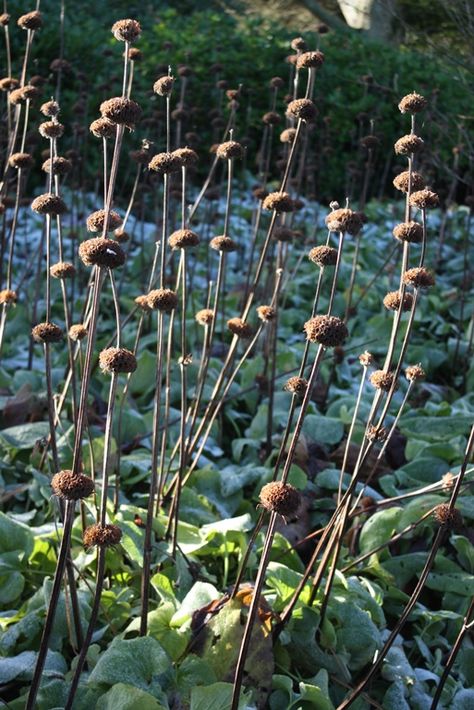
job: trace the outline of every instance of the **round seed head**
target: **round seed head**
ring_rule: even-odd
[[[416,207],[420,209],[429,209],[437,207],[439,204],[439,198],[438,194],[428,189],[422,189],[412,193],[409,200],[411,206]]]
[[[179,65],[178,70],[178,75],[181,77],[188,77],[192,75],[193,73],[192,68],[186,65]]]
[[[184,148],[176,149],[173,153],[178,159],[180,162],[182,167],[190,167],[194,165],[198,162],[198,157],[197,153],[193,150],[187,147]]]
[[[176,293],[170,289],[159,288],[151,291],[147,297],[150,308],[168,313],[175,309],[178,304],[178,298]]]
[[[306,122],[311,122],[315,120],[317,113],[316,105],[309,99],[295,99],[289,103],[286,112],[286,114],[289,118],[300,119]]]
[[[51,62],[50,67],[51,71],[56,73],[61,72],[69,73],[72,72],[72,65],[66,59],[56,58]]]
[[[296,51],[304,52],[307,48],[307,44],[303,37],[296,37],[291,41],[290,45],[293,50]]]
[[[50,273],[52,277],[60,279],[72,278],[76,271],[76,270],[73,264],[68,262],[58,262],[50,267]]]
[[[129,60],[133,62],[141,62],[143,58],[143,54],[142,51],[137,48],[131,47],[129,50]]]
[[[18,79],[10,77],[5,77],[1,79],[0,80],[0,90],[3,91],[11,91],[16,89],[19,87],[19,83]]]
[[[72,163],[69,159],[59,156],[53,157],[52,167],[52,171],[53,175],[65,175],[72,170]],[[42,164],[42,170],[47,173],[51,173],[51,159],[49,158]]]
[[[130,158],[135,162],[141,164],[146,165],[149,163],[151,155],[149,148],[143,148],[136,150],[129,151]]]
[[[281,134],[280,135],[280,141],[284,143],[293,143],[294,140],[296,135],[296,129],[294,128],[289,128],[284,130],[283,130]]]
[[[418,365],[413,365],[406,368],[405,373],[407,380],[411,381],[415,381],[419,379],[423,379],[426,377],[426,373],[420,364],[416,364]]]
[[[267,125],[278,125],[281,121],[281,117],[278,113],[274,111],[270,111],[270,112],[265,113],[262,118],[262,122]]]
[[[132,129],[140,119],[142,111],[139,105],[134,101],[130,99],[122,97],[114,97],[103,102],[100,106],[100,112],[102,117],[108,119],[112,122],[118,124],[122,124]]]
[[[64,125],[56,121],[47,121],[42,123],[41,123],[38,130],[41,136],[48,139],[54,139],[59,138],[63,135],[64,131]]]
[[[125,243],[129,241],[130,237],[129,233],[120,228],[119,228],[114,231],[114,235],[113,235],[115,239],[118,243]]]
[[[324,54],[320,51],[308,51],[298,56],[296,63],[297,69],[310,68],[319,68],[324,62],[325,58]]]
[[[371,374],[369,379],[372,385],[377,389],[387,392],[390,390],[394,381],[394,376],[392,372],[387,372],[383,370],[377,370]]]
[[[413,286],[415,288],[427,288],[432,287],[435,283],[435,279],[433,273],[423,267],[416,267],[406,271],[403,277],[403,282],[407,285]]]
[[[423,96],[419,94],[414,92],[403,97],[398,105],[400,112],[404,114],[404,113],[415,114],[421,112],[425,108],[427,104],[427,100]]]
[[[276,240],[283,242],[291,242],[295,235],[295,232],[290,228],[284,225],[274,228],[272,235]]]
[[[289,392],[297,395],[301,397],[305,395],[308,384],[308,382],[304,377],[293,376],[288,379],[285,384],[284,389]]]
[[[404,171],[395,177],[393,184],[396,189],[404,193],[408,193],[409,185],[409,171]],[[413,170],[411,177],[411,192],[423,189],[425,185],[424,180],[421,174]]]
[[[337,250],[333,248],[328,246],[322,245],[323,246],[318,246],[311,249],[308,255],[309,260],[318,266],[322,268],[328,266],[335,265],[337,260]]]
[[[39,94],[39,89],[31,85],[27,85],[11,91],[9,95],[9,102],[13,105],[18,105],[24,103],[28,100],[33,101],[37,98]]]
[[[384,298],[383,303],[386,308],[393,311],[398,311],[401,303],[400,295],[400,291],[395,291],[391,292],[388,292]],[[402,311],[407,311],[411,310],[413,302],[413,298],[412,294],[405,292],[403,298]]]
[[[326,216],[325,221],[329,231],[336,232],[347,232],[351,234],[355,233],[355,229],[362,227],[360,218],[355,211],[345,208],[337,209],[332,211]]]
[[[31,204],[32,210],[39,214],[61,215],[67,211],[67,207],[62,198],[51,193],[46,193],[35,198]]]
[[[380,144],[380,140],[374,135],[368,135],[363,137],[360,141],[360,145],[364,148],[368,150],[373,150]]]
[[[117,40],[132,43],[136,41],[140,37],[141,29],[139,22],[133,19],[123,19],[114,23],[111,29],[114,36]]]
[[[463,520],[462,515],[459,510],[455,508],[451,508],[449,504],[441,504],[435,507],[433,514],[435,521],[441,526],[443,526],[450,530],[457,531],[463,527]]]
[[[87,231],[94,233],[101,233],[104,231],[106,212],[103,208],[90,214],[87,218]],[[106,231],[111,231],[117,229],[122,223],[122,219],[118,213],[112,210],[108,212],[107,227]]]
[[[60,110],[59,104],[55,100],[51,100],[42,104],[40,108],[40,112],[47,117],[55,117],[59,114]]]
[[[163,152],[154,156],[149,163],[148,168],[160,174],[169,174],[180,170],[181,166],[181,163],[178,156],[173,153],[167,152]]]
[[[69,329],[68,334],[70,339],[76,342],[82,340],[87,336],[88,332],[86,327],[82,324],[73,324]]]
[[[0,15],[0,25],[5,26],[3,27],[8,26],[8,25],[10,21],[10,15],[7,13],[3,13],[1,14]]]
[[[365,367],[367,367],[371,365],[374,359],[372,354],[368,351],[364,351],[359,357],[359,360],[361,364]]]
[[[258,316],[262,321],[267,322],[274,320],[276,316],[276,312],[275,308],[269,305],[262,305],[256,308]]]
[[[294,209],[294,203],[290,195],[286,192],[281,192],[275,192],[269,193],[263,202],[263,209],[270,210],[274,210],[279,213],[286,212],[292,212]]]
[[[200,325],[204,326],[209,325],[213,322],[214,318],[214,310],[205,308],[199,311],[195,314],[195,319]]]
[[[260,186],[256,186],[252,191],[253,196],[257,199],[257,200],[262,201],[269,195],[268,191],[264,188]]]
[[[171,112],[171,118],[175,121],[184,121],[188,118],[189,114],[189,112],[182,106],[177,105],[179,106]]]
[[[370,441],[376,441],[383,442],[387,437],[388,432],[386,428],[382,426],[376,427],[378,426],[370,425],[366,433],[366,438]]]
[[[41,28],[43,24],[42,14],[38,11],[33,11],[23,15],[19,17],[17,21],[17,25],[22,29],[27,30],[31,30],[35,31]]]
[[[60,342],[63,337],[63,330],[57,325],[50,322],[43,322],[33,327],[32,332],[32,336],[35,341],[41,343],[53,343]]]
[[[83,536],[84,547],[89,548],[94,546],[107,547],[118,545],[122,537],[122,532],[118,526],[111,524],[107,524],[103,525],[99,524],[93,524],[85,529]]]
[[[418,153],[422,149],[424,145],[424,141],[419,137],[414,134],[407,134],[398,139],[394,145],[394,149],[396,154],[403,155],[408,155]]]
[[[102,138],[109,139],[115,138],[117,127],[115,123],[106,118],[100,118],[93,121],[90,125],[90,130],[93,135],[98,138]]]
[[[0,291],[0,305],[6,305],[15,304],[17,300],[17,296],[16,292],[10,289],[4,289]]]
[[[98,237],[83,241],[79,247],[79,255],[83,263],[87,266],[96,266],[110,268],[115,268],[123,265],[125,261],[125,253],[117,242],[108,238]]]
[[[172,249],[183,249],[197,246],[200,240],[196,233],[189,229],[181,229],[172,233],[169,238],[169,244]]]
[[[134,302],[137,306],[138,308],[144,312],[149,312],[151,311],[151,307],[149,306],[148,299],[147,295],[143,294],[136,297],[135,296]]]
[[[422,225],[413,221],[402,223],[395,226],[393,233],[394,237],[402,241],[418,244],[422,242],[423,238],[423,229]]]
[[[224,252],[228,253],[237,250],[237,245],[235,241],[231,238],[225,235],[221,235],[215,237],[210,241],[209,246],[213,249],[217,251]]]
[[[253,334],[253,330],[251,326],[239,317],[235,317],[227,320],[227,326],[230,331],[236,336],[243,339],[249,339]]]
[[[9,165],[14,168],[19,169],[25,169],[30,167],[34,164],[33,157],[28,153],[18,152],[11,155],[8,161]]]
[[[260,492],[259,498],[261,506],[271,512],[275,512],[285,518],[293,517],[296,515],[301,503],[301,496],[298,490],[290,484],[284,484],[280,482],[271,482],[263,486]]]
[[[269,84],[271,88],[278,89],[282,88],[285,84],[284,80],[280,77],[276,76],[271,78]]]
[[[236,158],[241,158],[243,154],[243,149],[241,144],[236,141],[231,140],[220,144],[217,149],[216,152],[217,157],[223,160],[235,159]]]
[[[101,351],[99,355],[99,364],[103,373],[131,373],[135,371],[137,367],[137,362],[133,353],[129,350],[125,348],[119,348],[111,347]]]
[[[169,96],[172,92],[174,81],[174,77],[166,75],[161,77],[154,83],[153,87],[153,91],[159,95],[163,97]]]
[[[340,318],[334,316],[320,315],[312,318],[305,323],[304,328],[308,340],[314,343],[318,343],[326,347],[333,347],[342,345],[348,336],[348,331],[346,326]]]
[[[81,473],[74,475],[71,470],[62,470],[54,475],[51,481],[51,487],[54,494],[59,497],[66,500],[80,500],[88,497],[94,492],[94,483],[91,478]]]

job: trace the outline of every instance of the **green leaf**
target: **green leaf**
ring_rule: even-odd
[[[301,695],[301,700],[311,703],[311,708],[314,710],[334,710],[334,706],[329,698],[328,683],[328,672],[322,668],[314,678],[306,682],[300,682],[299,687]]]
[[[184,599],[178,611],[174,614],[170,620],[171,627],[179,627],[185,622],[191,619],[193,612],[205,606],[210,602],[219,598],[220,594],[214,586],[205,582],[198,581],[193,586]]]
[[[0,575],[0,606],[6,607],[5,606],[15,601],[21,594],[25,585],[25,580],[22,574],[16,570],[7,574]]]
[[[122,683],[116,683],[105,695],[101,696],[98,706],[104,710],[165,710],[164,706],[159,703],[152,695],[138,688]]]
[[[411,416],[402,417],[399,421],[399,426],[403,434],[409,437],[413,437],[419,436],[429,440],[449,439],[455,436],[467,434],[472,424],[472,416],[464,415],[452,415],[444,417],[422,416]]]
[[[191,699],[190,710],[228,710],[231,704],[233,688],[233,683],[218,682],[206,687],[196,686],[191,692]],[[238,706],[239,710],[245,710],[250,701],[250,693],[241,692]]]
[[[338,419],[317,414],[313,415],[310,414],[305,417],[303,427],[303,432],[313,441],[330,445],[334,445],[340,442],[344,434],[344,424]]]
[[[0,511],[0,553],[11,552],[16,552],[19,560],[26,560],[33,551],[34,543],[34,538],[29,528],[22,524],[17,522]]]
[[[395,532],[399,520],[403,511],[402,507],[393,507],[374,513],[367,521],[364,525],[361,532],[359,541],[361,553],[364,554],[375,548],[379,545],[389,540]]]
[[[49,434],[49,423],[42,421],[31,423],[23,424],[7,428],[0,431],[0,441],[9,447],[20,450],[33,448],[37,441],[46,438]]]

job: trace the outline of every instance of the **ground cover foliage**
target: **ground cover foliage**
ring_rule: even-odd
[[[472,284],[469,255],[472,210],[465,159],[469,144],[454,152],[444,130],[456,114],[434,123],[446,95],[433,98],[428,76],[407,80],[407,92],[428,86],[426,107],[418,94],[397,108],[402,95],[350,76],[336,88],[334,62],[343,48],[325,33],[292,43],[246,34],[242,46],[209,49],[209,65],[193,66],[210,32],[228,32],[229,21],[214,13],[183,18],[169,10],[140,34],[132,21],[114,28],[104,59],[118,75],[100,89],[85,56],[80,78],[77,29],[66,24],[63,63],[52,70],[39,98],[1,104],[10,130],[4,137],[5,172],[2,187],[2,239],[0,443],[0,690],[9,708],[212,708],[303,708],[466,709],[474,707],[474,650],[470,636],[474,591],[473,503]],[[18,29],[12,16],[13,76],[20,77],[25,39],[32,43],[21,91],[57,45],[61,24],[45,2],[42,28]],[[101,101],[113,96],[122,102],[101,107],[106,139],[88,135]],[[49,157],[66,156],[68,174],[54,176],[38,168]],[[425,151],[392,149],[399,136],[421,135]],[[416,220],[416,237],[394,238],[393,230]],[[404,190],[392,188],[392,159],[405,175]],[[64,110],[38,107],[52,95]],[[177,77],[171,89],[165,81],[152,88],[160,75]],[[384,51],[378,49],[373,74],[383,66]],[[365,114],[354,122],[345,105]],[[141,121],[130,101],[136,99],[143,110]],[[331,134],[336,141],[320,160]],[[252,42],[254,57],[241,61]],[[445,187],[439,202],[436,179]],[[285,129],[292,141],[278,139]]]

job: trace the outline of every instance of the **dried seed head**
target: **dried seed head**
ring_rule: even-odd
[[[24,153],[20,152],[18,153],[13,153],[10,157],[8,161],[9,165],[14,168],[19,169],[25,169],[30,167],[34,164],[33,157],[28,153]]]
[[[41,123],[38,129],[41,136],[48,139],[55,139],[59,138],[63,135],[64,131],[64,125],[56,121],[47,121],[42,123]]]
[[[103,525],[99,524],[93,524],[85,529],[83,536],[84,547],[89,548],[94,546],[107,547],[118,545],[122,537],[122,532],[118,526],[111,524],[107,524]]]
[[[53,343],[60,342],[63,337],[63,330],[57,325],[50,322],[43,322],[33,327],[32,332],[32,336],[35,341],[41,343]]]
[[[76,270],[73,264],[68,262],[58,262],[50,267],[50,273],[52,277],[60,279],[72,278],[76,271]]]
[[[178,156],[173,153],[168,152],[164,152],[156,155],[152,158],[148,165],[149,169],[161,174],[169,174],[181,170],[181,163]]]
[[[394,177],[393,184],[396,189],[404,193],[407,193],[409,189],[409,171],[405,171]],[[425,184],[424,179],[420,173],[413,171],[411,175],[411,192],[424,189]]]
[[[412,193],[409,200],[410,205],[416,207],[420,209],[429,209],[437,207],[439,204],[439,198],[438,194],[428,189],[422,189]]]
[[[364,351],[359,357],[360,364],[364,366],[365,367],[367,367],[371,365],[374,359],[372,354],[368,351]]]
[[[274,320],[276,316],[276,312],[275,308],[269,305],[262,305],[256,308],[258,316],[262,321],[267,322]]]
[[[442,489],[447,492],[449,492],[454,486],[454,477],[453,473],[448,471],[447,473],[442,476]]]
[[[193,70],[189,66],[180,64],[178,68],[178,75],[181,77],[188,77],[192,75],[193,74]]]
[[[123,348],[110,347],[101,351],[99,355],[99,364],[103,373],[131,373],[135,371],[137,367],[137,362],[135,356],[130,350]]]
[[[129,241],[130,237],[129,233],[120,228],[119,228],[114,231],[114,235],[113,235],[115,239],[118,243],[125,243]]]
[[[290,228],[284,225],[278,226],[274,228],[272,235],[276,240],[283,242],[291,242],[295,235],[295,232]]]
[[[37,98],[39,94],[39,90],[35,86],[29,85],[25,85],[25,86],[11,91],[9,95],[9,102],[13,105],[18,105],[24,103],[28,100],[33,101]]]
[[[312,318],[305,323],[304,328],[308,340],[314,343],[318,343],[326,347],[333,347],[342,345],[348,336],[348,331],[346,326],[340,318],[334,316],[320,315]]]
[[[280,77],[276,76],[271,78],[269,84],[271,88],[278,89],[282,88],[285,84],[284,80]]]
[[[74,475],[71,470],[62,470],[54,475],[51,481],[51,487],[55,495],[66,500],[80,500],[88,497],[94,492],[94,481],[89,477],[80,473]]]
[[[103,102],[100,106],[100,112],[102,117],[108,119],[112,122],[118,124],[122,124],[132,129],[140,119],[142,112],[141,107],[134,101],[130,99],[122,97],[114,97]]]
[[[117,242],[107,238],[100,237],[87,240],[81,243],[79,247],[79,255],[83,263],[87,266],[96,266],[110,268],[115,268],[123,265],[125,261],[125,253]]]
[[[41,28],[43,24],[42,14],[38,11],[33,11],[23,15],[19,17],[17,21],[17,25],[21,28],[25,30],[31,30],[35,31]]]
[[[296,37],[291,41],[290,45],[293,50],[296,51],[304,52],[307,48],[307,44],[303,37]]]
[[[422,225],[414,221],[402,223],[395,226],[393,233],[394,237],[402,241],[404,241],[417,244],[422,242],[423,238],[423,229]]]
[[[198,162],[198,157],[197,153],[193,150],[187,147],[184,148],[176,149],[173,153],[178,159],[180,162],[182,167],[190,167],[194,165]]]
[[[318,266],[322,268],[328,266],[335,265],[337,260],[337,250],[333,248],[328,246],[322,245],[323,246],[318,246],[311,249],[308,255],[309,260]]]
[[[72,72],[72,65],[67,60],[60,58],[56,58],[51,62],[50,67],[51,71],[57,73],[61,71],[67,73]]]
[[[424,142],[421,138],[414,134],[407,134],[398,139],[394,145],[394,149],[396,154],[403,155],[408,155],[417,153],[424,147]]]
[[[414,92],[403,97],[398,105],[398,107],[401,113],[406,113],[415,114],[421,112],[425,108],[427,104],[427,100],[421,95]]]
[[[90,214],[87,218],[87,231],[94,233],[101,233],[104,231],[106,212],[103,208]],[[108,214],[106,231],[111,231],[117,229],[122,223],[122,219],[118,213],[112,210]]]
[[[413,286],[415,288],[427,288],[432,287],[435,283],[435,279],[432,272],[423,267],[416,267],[406,271],[403,276],[403,282],[407,285]]]
[[[67,211],[67,207],[62,198],[51,193],[46,193],[35,198],[31,204],[32,210],[39,214],[61,215]]]
[[[123,19],[114,23],[111,29],[114,36],[117,40],[132,43],[136,41],[140,37],[141,29],[139,22],[133,19]]]
[[[162,288],[158,289],[152,290],[147,297],[150,308],[168,313],[175,309],[178,304],[178,299],[177,295],[173,290]]]
[[[269,111],[271,112],[266,112],[262,117],[262,122],[266,125],[278,125],[281,121],[281,116],[275,111]]]
[[[280,481],[276,482],[271,482],[263,486],[260,492],[259,498],[261,506],[271,512],[275,512],[285,518],[290,518],[296,515],[301,503],[301,496],[298,490],[290,484],[285,484]]]
[[[366,433],[366,438],[370,441],[380,441],[378,442],[384,441],[387,437],[388,432],[386,428],[382,426],[376,427],[378,426],[370,425]]]
[[[237,243],[231,238],[222,234],[221,236],[217,236],[210,240],[209,246],[213,249],[222,252],[232,252],[237,250]]]
[[[149,163],[151,155],[150,148],[145,148],[141,147],[143,148],[137,150],[133,150],[129,152],[129,156],[134,162],[145,165]]]
[[[40,112],[47,117],[56,117],[60,112],[60,108],[58,102],[51,100],[42,104],[40,108]]]
[[[69,159],[59,156],[53,157],[52,167],[52,171],[53,175],[65,175],[72,170],[72,163]],[[42,164],[42,170],[47,173],[51,173],[51,159],[49,158]]]
[[[398,311],[399,309],[401,300],[399,291],[395,291],[391,292],[388,292],[384,298],[383,303],[386,308],[393,311]],[[403,298],[402,311],[407,311],[411,310],[413,303],[413,298],[412,294],[405,292]]]
[[[253,328],[240,317],[235,317],[227,320],[227,326],[230,331],[236,336],[243,339],[249,339],[253,334]]]
[[[238,158],[241,158],[243,154],[243,150],[242,145],[238,142],[230,140],[220,144],[217,149],[216,152],[217,157],[221,159],[226,160]]]
[[[329,231],[336,232],[346,232],[352,235],[358,234],[362,226],[362,221],[359,213],[347,208],[342,208],[340,209],[335,209],[326,216],[325,221]]]
[[[301,397],[305,395],[308,384],[308,382],[305,378],[297,376],[293,376],[288,379],[285,384],[284,389],[289,392],[297,395]]]
[[[153,91],[159,95],[163,97],[169,96],[172,92],[174,81],[174,77],[166,75],[161,77],[154,83],[153,87]]]
[[[203,326],[209,325],[213,322],[214,318],[214,310],[206,308],[201,310],[196,313],[195,318],[198,323]]]
[[[143,294],[136,297],[135,296],[134,302],[138,308],[144,312],[150,312],[151,308],[148,302],[148,298],[147,295]]]
[[[320,51],[308,51],[298,56],[296,63],[297,69],[308,68],[319,68],[324,62],[325,58],[324,54]]]
[[[141,62],[143,58],[143,54],[142,51],[137,48],[131,47],[129,50],[129,60],[133,62]]]
[[[457,531],[463,527],[463,520],[462,515],[457,508],[451,508],[449,504],[440,504],[434,509],[433,515],[437,523],[441,526],[445,526],[447,529]]]
[[[278,191],[269,193],[263,202],[263,209],[270,210],[274,210],[279,213],[286,212],[292,212],[294,209],[294,203],[291,197],[287,192],[282,192]]]
[[[406,378],[410,381],[414,381],[425,378],[426,374],[424,370],[420,364],[416,364],[418,365],[413,365],[406,368],[405,373]]]
[[[8,25],[10,21],[10,15],[7,13],[3,13],[1,14],[0,15],[0,25],[5,26],[3,27],[8,26]]]
[[[286,112],[287,117],[296,119],[300,119],[306,122],[310,122],[315,120],[317,113],[316,105],[309,99],[295,99],[289,103]]]
[[[0,291],[0,305],[6,305],[15,304],[17,300],[17,296],[16,292],[10,289],[4,289]]]
[[[183,106],[179,106],[171,112],[171,118],[175,121],[184,121],[188,118],[189,114],[189,113]]]
[[[369,379],[372,385],[377,389],[387,392],[390,390],[394,381],[394,374],[391,372],[387,372],[383,370],[377,370],[371,374]]]
[[[10,77],[5,77],[1,79],[0,80],[0,90],[3,91],[11,91],[16,89],[19,87],[19,83],[18,79]]]
[[[100,118],[93,121],[90,125],[90,130],[93,135],[98,138],[102,138],[109,139],[115,138],[117,127],[115,123],[106,118]]]
[[[284,143],[293,143],[294,140],[296,135],[296,129],[294,128],[289,128],[284,130],[283,130],[281,134],[280,135],[280,141]]]
[[[257,199],[257,200],[262,201],[269,195],[268,191],[264,188],[260,186],[256,186],[252,191],[253,196]]]
[[[183,249],[197,246],[199,243],[199,237],[196,233],[189,229],[181,229],[172,233],[169,238],[169,244],[172,249]]]
[[[364,148],[368,150],[373,150],[380,144],[380,140],[376,136],[371,134],[371,135],[364,136],[360,141],[360,145]]]
[[[86,327],[82,324],[73,324],[69,329],[68,334],[70,339],[77,342],[82,340],[87,336],[88,332]]]

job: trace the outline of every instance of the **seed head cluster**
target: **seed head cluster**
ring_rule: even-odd
[[[421,243],[423,239],[423,229],[422,225],[414,221],[397,224],[393,230],[394,237],[403,242],[404,241],[416,244]]]
[[[193,231],[189,229],[181,229],[172,233],[169,238],[169,244],[172,249],[184,249],[194,247],[199,244],[199,238],[197,234]]]
[[[110,347],[101,351],[99,355],[99,364],[102,371],[106,373],[131,373],[135,371],[137,367],[137,362],[135,356],[130,350],[123,348]]]
[[[98,266],[112,269],[123,265],[125,261],[125,253],[116,241],[101,237],[86,240],[79,245],[79,257],[86,266]]]
[[[227,326],[230,331],[236,336],[243,339],[249,339],[253,334],[253,330],[251,326],[240,317],[235,317],[227,320]]]
[[[178,304],[178,299],[177,295],[172,289],[161,288],[150,291],[147,297],[149,307],[154,310],[157,310],[168,313],[175,309]]]
[[[54,494],[59,497],[68,500],[78,500],[89,497],[94,492],[94,483],[91,478],[81,473],[75,474],[70,470],[62,470],[54,475],[51,481],[51,487]]]
[[[333,347],[342,345],[348,336],[348,331],[346,326],[340,318],[334,316],[320,315],[312,318],[305,323],[304,328],[308,340],[314,343],[317,343],[326,347]]]
[[[117,525],[109,524],[102,525],[100,524],[95,524],[86,528],[83,534],[83,542],[85,547],[88,548],[95,546],[104,547],[110,547],[119,544],[122,537],[121,529]]]
[[[302,397],[306,392],[308,382],[305,378],[297,376],[293,376],[288,379],[285,384],[284,387],[285,390],[291,393]]]
[[[395,291],[391,292],[388,292],[384,298],[383,303],[386,308],[393,311],[398,311],[400,307],[401,299],[399,291]],[[413,302],[413,297],[411,293],[404,292],[403,298],[402,311],[407,311],[411,310]]]
[[[370,376],[370,381],[374,388],[387,392],[391,389],[394,381],[394,375],[392,372],[388,372],[384,370],[375,370]]]
[[[328,246],[322,245],[312,248],[308,255],[309,260],[321,268],[329,266],[335,265],[337,260],[337,250]]]
[[[290,484],[279,482],[270,482],[261,489],[259,496],[260,505],[267,510],[278,514],[285,518],[292,518],[296,515],[301,504],[301,496],[298,490]]]
[[[63,331],[59,326],[51,322],[42,322],[32,328],[32,338],[37,342],[47,344],[60,342],[63,338]]]
[[[432,272],[423,267],[415,267],[406,271],[403,276],[403,282],[407,285],[413,286],[415,288],[428,288],[434,286],[435,282],[434,276]]]

